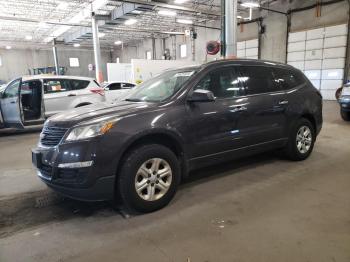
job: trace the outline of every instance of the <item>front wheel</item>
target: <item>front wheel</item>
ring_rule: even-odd
[[[124,205],[129,211],[133,211],[145,213],[154,211],[160,209],[168,204],[176,193],[176,190],[180,180],[180,167],[179,162],[175,154],[169,148],[156,144],[152,144],[148,145],[144,145],[136,148],[127,154],[120,172],[117,187],[118,192]]]
[[[296,124],[292,130],[289,136],[288,143],[285,149],[285,152],[288,158],[295,161],[299,161],[304,160],[309,157],[313,149],[316,137],[315,131],[313,126],[309,120],[302,118]]]
[[[350,112],[345,111],[341,110],[341,116],[344,121],[350,121]]]

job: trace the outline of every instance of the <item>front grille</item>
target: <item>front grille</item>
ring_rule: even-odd
[[[58,145],[59,143],[62,139],[68,129],[64,128],[54,127],[50,127],[44,126],[40,136],[40,142],[42,145],[52,147]]]

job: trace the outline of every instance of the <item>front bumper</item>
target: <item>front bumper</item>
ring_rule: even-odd
[[[113,199],[114,195],[115,181],[115,175],[116,165],[101,152],[98,147],[99,141],[81,141],[75,143],[59,145],[55,147],[47,148],[40,147],[32,150],[32,159],[33,165],[37,168],[39,178],[50,187],[59,193],[74,199],[89,201],[100,201]]]

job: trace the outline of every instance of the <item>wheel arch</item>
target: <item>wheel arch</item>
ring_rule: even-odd
[[[188,165],[186,159],[186,151],[183,145],[184,144],[180,136],[173,131],[165,130],[151,130],[153,131],[141,133],[133,137],[133,138],[126,142],[126,144],[121,151],[119,158],[116,175],[118,175],[124,161],[123,160],[130,151],[142,145],[149,144],[159,144],[164,146],[170,149],[176,155],[180,162],[181,170],[181,178],[187,177],[188,171]]]

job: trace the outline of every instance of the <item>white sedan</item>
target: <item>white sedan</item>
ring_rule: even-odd
[[[126,96],[133,87],[135,87],[135,84],[123,82],[109,82],[104,85],[106,101],[108,102],[112,102],[116,101],[121,100]]]

